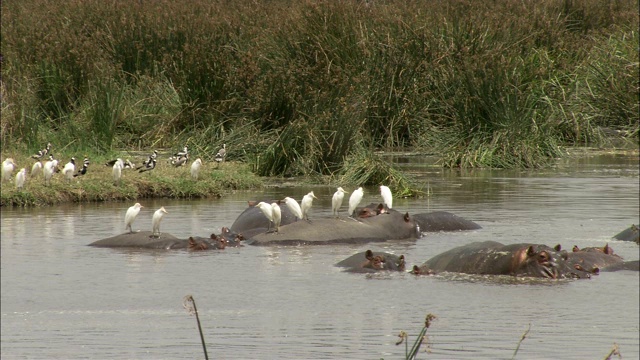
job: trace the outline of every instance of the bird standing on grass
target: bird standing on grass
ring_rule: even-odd
[[[392,209],[392,204],[393,198],[392,193],[389,187],[382,185],[380,187],[380,192],[383,199],[384,204],[386,205],[388,209]]]
[[[202,160],[199,158],[197,158],[192,164],[190,169],[190,173],[193,180],[197,180],[200,169],[202,165]]]
[[[260,202],[254,206],[260,209],[265,216],[269,221],[269,224],[267,232],[270,232],[271,228],[271,224],[273,221],[273,207],[269,204],[265,202]]]
[[[41,162],[39,161],[38,161],[34,163],[31,169],[30,176],[33,178],[40,174],[41,171],[42,173],[43,166]]]
[[[363,189],[364,188],[360,187],[356,190],[354,190],[349,200],[349,216],[352,216],[356,208],[359,204],[361,201],[363,197]]]
[[[43,174],[46,186],[48,184],[49,184],[52,177],[54,173],[58,171],[58,160],[54,159],[52,155],[50,155],[50,160],[49,160],[44,164],[43,169]]]
[[[136,170],[140,170],[143,169],[148,168],[151,164],[157,158],[157,154],[158,154],[157,150],[153,150],[153,152],[152,154],[148,156],[147,160],[144,161],[142,165],[136,168]]]
[[[279,205],[276,201],[271,204],[272,210],[272,220],[274,224],[276,233],[280,231],[279,230],[281,222],[281,210]]]
[[[88,169],[88,166],[90,163],[89,159],[86,156],[83,161],[83,165],[79,171],[75,174],[72,176],[75,177],[85,175]]]
[[[15,180],[16,188],[21,191],[24,186],[26,179],[26,170],[27,169],[23,168],[17,173]]]
[[[310,192],[302,198],[301,205],[302,217],[304,219],[309,220],[308,214],[310,209],[312,205],[313,199],[317,199],[314,194],[312,190],[311,192]]]
[[[152,221],[152,235],[158,237],[160,236],[160,223],[164,215],[168,213],[165,209],[166,208],[162,207],[156,211],[153,216]]]
[[[296,200],[290,197],[285,197],[284,201],[286,205],[289,209],[294,215],[297,219],[302,219],[302,211],[300,206]]]
[[[67,180],[67,181],[71,181],[73,179],[73,175],[75,172],[75,159],[73,156],[68,163],[64,166],[63,170],[63,174]]]
[[[130,233],[133,233],[132,226],[132,224],[135,219],[139,213],[141,208],[143,208],[143,207],[140,203],[136,203],[136,204],[128,208],[128,209],[125,216],[125,228],[129,230]]]
[[[144,167],[141,167],[139,171],[141,173],[147,171],[153,170],[155,168],[156,164],[156,159],[154,158],[152,158],[150,162]]]
[[[216,154],[214,160],[219,163],[224,162],[226,157],[226,144],[223,144],[223,146]]]
[[[3,161],[2,166],[2,181],[10,181],[13,172],[17,166],[12,158],[8,158]]]
[[[30,157],[32,158],[38,160],[47,155],[49,152],[51,148],[51,143],[48,143],[45,148],[46,149],[40,150],[35,154]]]
[[[332,201],[332,212],[337,218],[339,209],[341,206],[344,198],[345,192],[342,187],[338,187],[336,192],[333,194]]]
[[[118,159],[114,164],[112,168],[112,173],[113,179],[115,184],[119,184],[121,181],[123,165],[124,164],[121,159]]]

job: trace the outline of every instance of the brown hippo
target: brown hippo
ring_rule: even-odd
[[[576,269],[585,271],[597,274],[600,271],[608,267],[619,264],[624,262],[622,258],[614,253],[613,249],[607,244],[603,247],[590,247],[581,249],[576,246],[573,247],[572,252],[568,253],[568,262]]]
[[[420,266],[414,266],[412,273],[417,274],[434,274],[444,272],[454,272],[483,275],[510,275],[518,277],[534,277],[555,279],[566,278],[587,278],[591,276],[586,272],[577,270],[567,262],[567,253],[560,251],[559,247],[554,248],[539,244],[516,244],[506,245],[493,241],[477,242],[457,247],[433,257]]]
[[[355,254],[337,263],[336,266],[346,268],[345,271],[352,272],[376,272],[381,270],[398,271],[405,271],[405,259],[404,255],[396,255],[384,252],[374,252],[370,250],[365,250],[367,251]]]

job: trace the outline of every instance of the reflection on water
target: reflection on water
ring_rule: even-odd
[[[517,359],[570,359],[603,358],[616,342],[625,358],[639,358],[639,288],[637,272],[602,273],[590,280],[570,281],[525,280],[449,274],[429,277],[400,273],[355,274],[343,272],[332,264],[366,248],[406,255],[409,267],[442,252],[473,241],[561,243],[564,248],[610,245],[627,260],[640,258],[637,244],[611,240],[611,236],[639,220],[638,155],[600,157],[563,162],[553,169],[533,172],[470,170],[444,170],[412,158],[403,164],[433,190],[427,199],[394,199],[396,209],[417,212],[445,210],[478,222],[484,228],[473,232],[427,234],[420,240],[363,245],[228,248],[223,251],[192,253],[181,251],[137,251],[90,248],[86,244],[124,231],[123,216],[130,203],[77,204],[35,209],[3,209],[1,217],[1,359],[34,358],[188,358],[203,357],[195,320],[182,309],[182,297],[191,293],[196,301],[211,358],[280,359],[322,358],[341,359],[403,358],[405,345],[394,346],[399,331],[408,331],[411,344],[422,327],[427,312],[438,316],[428,332],[428,354],[420,354],[421,359],[510,358],[523,332],[531,325],[531,330],[519,349]],[[139,200],[145,207],[134,224],[135,229],[150,230],[152,212],[163,205],[168,211],[160,229],[180,237],[219,233],[222,226],[230,226],[249,199],[294,197],[299,200],[310,188],[272,187],[261,193],[233,193],[223,199],[191,201]],[[333,187],[317,186],[311,217],[329,217]],[[366,188],[363,202],[380,201],[375,187]],[[343,184],[348,191],[356,184]]]

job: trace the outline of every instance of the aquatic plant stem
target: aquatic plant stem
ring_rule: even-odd
[[[191,315],[191,313],[195,314],[197,322],[198,328],[205,357],[206,360],[208,360],[208,355],[204,338],[199,317],[196,306],[195,301],[191,295],[188,295],[184,297],[183,305],[187,310]]]
[[[527,330],[525,331],[521,337],[520,341],[519,341],[512,357],[512,360],[516,358],[515,357],[519,349],[522,342],[526,337],[531,328],[531,324],[529,323]]]

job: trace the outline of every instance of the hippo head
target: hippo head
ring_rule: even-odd
[[[195,251],[206,250],[208,249],[208,246],[206,242],[196,242],[194,238],[193,237],[189,237],[189,240],[188,249],[191,250]]]
[[[369,268],[377,270],[381,270],[385,268],[385,260],[384,256],[378,255],[374,255],[372,251],[368,249],[365,253],[365,256],[367,260],[366,262],[362,264],[363,269],[364,268]]]
[[[519,276],[527,276],[548,278],[552,279],[567,278],[590,278],[590,273],[582,270],[573,268],[567,260],[568,256],[567,251],[562,251],[558,244],[554,249],[545,245],[531,245],[526,248],[516,252],[513,259],[512,267],[514,275]]]

